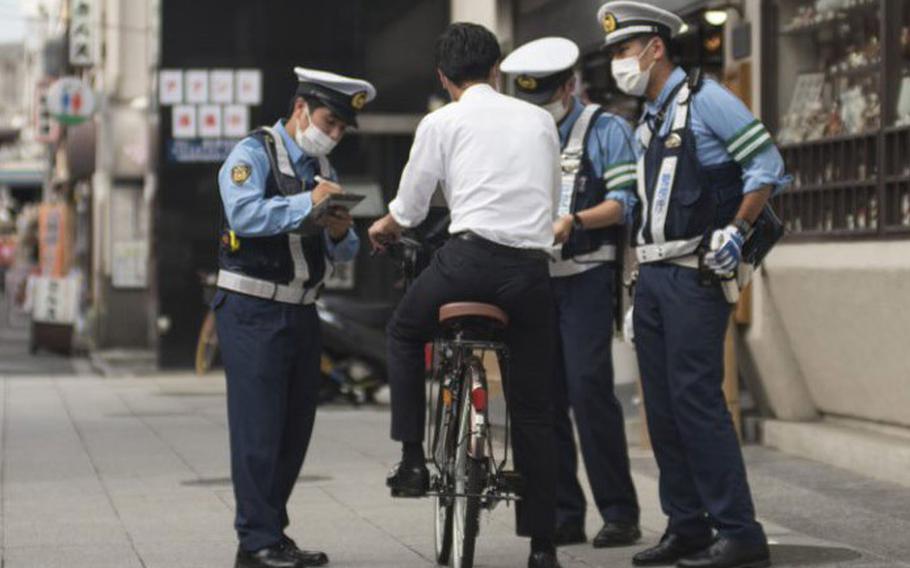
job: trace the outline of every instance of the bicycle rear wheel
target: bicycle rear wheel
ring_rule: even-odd
[[[468,450],[472,433],[471,428],[473,420],[470,392],[470,381],[464,381],[463,394],[459,399],[460,413],[455,462],[454,483],[455,494],[453,512],[453,538],[451,564],[452,568],[473,568],[476,537],[479,533],[480,495],[483,490],[485,477],[483,463],[470,456]]]
[[[434,461],[439,462],[442,483],[438,489],[443,495],[434,497],[435,526],[434,541],[436,562],[440,565],[447,565],[451,556],[453,525],[453,499],[445,494],[453,492],[453,487],[451,481],[452,477],[448,474],[449,468],[448,459],[452,454],[450,448],[454,448],[457,424],[451,424],[452,420],[446,420],[451,410],[451,396],[446,396],[446,389],[440,384],[436,406],[430,408],[434,415],[433,443],[430,448],[430,453]],[[441,454],[437,455],[436,451],[440,444],[443,446]]]

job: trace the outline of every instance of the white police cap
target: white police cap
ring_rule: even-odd
[[[356,114],[363,109],[365,105],[376,97],[376,89],[370,82],[360,79],[352,78],[329,72],[301,67],[295,67],[294,71],[299,81],[297,96],[309,96],[316,97],[341,118],[350,124],[356,125]]]
[[[567,80],[579,58],[580,51],[577,45],[569,39],[558,37],[545,37],[527,43],[516,49],[501,62],[500,69],[505,73],[516,75],[514,79],[517,94],[520,98],[536,104],[542,104],[548,102],[559,87]]]
[[[644,2],[632,1],[614,1],[605,3],[598,11],[597,18],[605,33],[605,46],[612,46],[637,36],[650,34],[663,36],[668,39],[673,39],[680,34],[685,24],[681,18],[669,11]]]

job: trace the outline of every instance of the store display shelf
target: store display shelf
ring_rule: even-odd
[[[781,150],[793,150],[811,147],[821,146],[844,142],[849,142],[863,140],[873,141],[878,135],[878,131],[869,131],[862,133],[826,137],[814,140],[800,142],[781,144]]]
[[[832,191],[850,189],[875,188],[879,182],[875,179],[868,179],[870,180],[842,181],[818,184],[795,186],[791,187],[788,191],[795,193],[806,193],[813,192]]]
[[[871,64],[832,72],[827,73],[832,78],[846,78],[851,79],[864,78],[875,75],[880,74],[882,69],[880,64]]]

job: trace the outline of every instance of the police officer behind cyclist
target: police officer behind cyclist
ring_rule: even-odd
[[[559,470],[557,494],[557,545],[586,542],[584,527],[586,501],[577,477],[577,454],[569,412],[571,406],[586,468],[597,508],[605,524],[593,541],[595,547],[620,546],[634,543],[640,538],[638,501],[631,476],[622,409],[614,393],[612,350],[616,259],[625,210],[633,205],[636,180],[631,130],[625,120],[594,105],[584,105],[574,94],[577,86],[574,68],[579,56],[578,46],[566,38],[551,37],[535,40],[518,48],[505,59],[500,68],[514,80],[516,96],[547,109],[558,126],[562,155],[562,178],[558,218],[553,227],[558,245],[549,268],[556,307],[556,358],[554,366],[555,418]]]
[[[720,284],[738,270],[746,237],[772,194],[784,189],[789,182],[781,157],[766,129],[735,96],[712,80],[700,80],[674,65],[670,57],[671,44],[684,23],[674,14],[642,2],[609,2],[600,8],[597,18],[606,33],[606,44],[612,51],[612,72],[621,91],[646,99],[645,111],[635,137],[640,179],[633,237],[641,268],[634,299],[633,327],[650,434],[659,468],[661,505],[670,522],[660,544],[635,556],[636,566],[675,563],[684,568],[723,568],[767,566],[770,562],[766,536],[756,518],[740,447],[722,392],[724,336],[732,309]]]
[[[234,148],[218,174],[224,214],[219,259],[218,290],[212,302],[226,371],[232,473],[236,502],[235,526],[239,539],[236,568],[295,568],[324,565],[329,561],[325,553],[301,551],[284,531],[288,524],[287,503],[302,466],[313,427],[320,382],[320,351],[319,324],[314,302],[332,262],[353,260],[359,246],[349,213],[336,209],[314,220],[314,206],[342,188],[330,181],[337,178],[326,157],[351,125],[356,125],[356,114],[376,93],[368,82],[320,71],[296,68],[299,83],[288,118],[254,131]]]
[[[403,443],[402,461],[387,480],[394,494],[416,496],[426,493],[429,479],[422,447],[425,407],[424,344],[434,337],[440,305],[456,301],[476,301],[498,305],[510,316],[504,339],[510,350],[510,367],[505,388],[512,421],[512,440],[516,467],[527,483],[517,507],[517,533],[531,538],[530,568],[558,567],[554,548],[556,471],[555,444],[552,426],[551,384],[553,307],[548,278],[548,250],[553,242],[552,226],[557,197],[559,140],[553,118],[542,109],[496,92],[500,51],[496,37],[480,25],[452,23],[437,41],[436,58],[439,77],[454,102],[425,117],[420,124],[395,198],[389,205],[390,215],[376,222],[369,231],[375,246],[382,247],[385,239],[399,235],[402,227],[414,227],[426,217],[433,192],[440,183],[451,213],[450,239],[405,295],[388,326],[389,372],[392,400],[392,437]]]

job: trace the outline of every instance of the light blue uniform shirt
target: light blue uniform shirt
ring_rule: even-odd
[[[270,171],[270,163],[265,149],[259,141],[248,137],[236,145],[221,168],[219,174],[219,189],[228,224],[239,237],[261,237],[278,235],[298,228],[312,208],[311,191],[289,196],[278,195],[266,198],[264,193],[266,180]],[[319,160],[305,154],[287,132],[281,119],[273,126],[282,138],[294,171],[300,180],[312,180],[319,171]],[[327,253],[331,259],[342,262],[353,260],[359,248],[359,237],[350,229],[344,239],[336,245],[329,236],[328,232],[324,231]],[[232,169],[238,165],[250,166],[250,176],[240,185],[232,180]],[[329,179],[337,180],[336,172],[332,170]]]
[[[636,180],[634,173],[636,159],[633,148],[633,136],[631,128],[625,120],[613,114],[607,113],[601,115],[591,127],[591,137],[587,146],[588,155],[596,175],[605,179],[608,189],[605,199],[617,201],[623,205],[624,216],[628,219],[635,205]],[[579,99],[573,98],[573,107],[567,116],[558,126],[561,148],[565,149],[573,127],[585,108]]]
[[[773,195],[783,192],[793,180],[786,174],[783,159],[770,134],[738,97],[713,80],[706,79],[691,103],[689,123],[697,144],[697,157],[702,166],[712,166],[734,161],[738,162],[743,169],[744,195],[771,186]],[[656,101],[647,101],[638,134],[638,139],[634,145],[637,156],[641,157],[646,150],[641,141],[641,129],[649,128],[677,85],[688,79],[686,73],[680,68],[675,68]],[[658,135],[664,136],[670,133],[677,106],[671,103]]]

